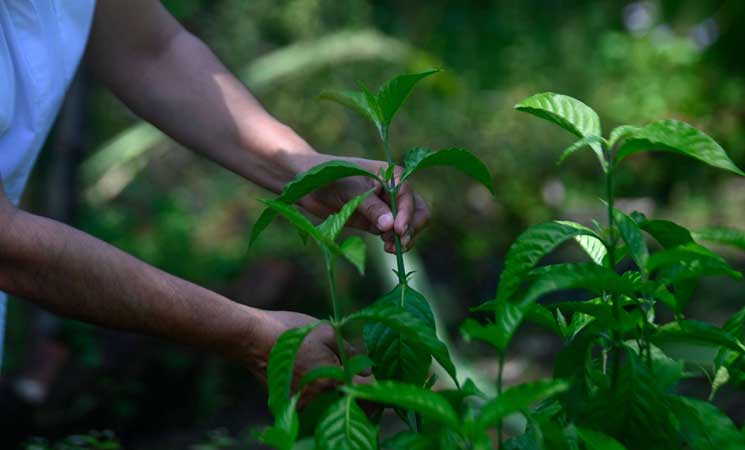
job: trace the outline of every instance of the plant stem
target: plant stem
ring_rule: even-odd
[[[500,351],[498,357],[499,355],[499,365],[497,383],[497,397],[501,396],[503,391],[503,384],[504,358],[505,351]],[[503,422],[501,417],[498,422],[497,428],[498,436],[498,443],[500,449],[502,447],[503,439]]]
[[[614,211],[613,165],[613,153],[612,149],[609,153],[607,170],[606,175],[606,190],[608,210],[609,244],[608,255],[611,266],[611,270],[615,270],[615,250],[617,243],[617,237],[615,232]],[[615,391],[620,374],[621,352],[617,347],[613,353],[613,369],[611,384],[612,390]],[[611,292],[610,296],[613,310],[613,314],[616,324],[620,324],[621,318],[621,310],[620,299]],[[614,332],[614,340],[616,345],[620,345],[621,335],[620,331],[616,329]]]
[[[340,310],[337,297],[333,266],[333,262],[328,250],[323,249],[324,260],[332,306],[333,314],[333,320],[332,325],[336,336],[339,355],[344,372],[346,384],[351,385],[352,378],[347,361],[348,361],[341,328],[339,324],[340,320]]]
[[[394,240],[397,263],[397,274],[400,284],[405,285],[407,281],[406,278],[406,273],[400,237],[396,234],[394,228]],[[384,186],[390,199],[391,211],[395,221],[398,212],[397,199],[399,186],[396,183],[395,176],[390,179],[389,185]],[[389,140],[388,128],[385,128],[381,130],[380,134],[383,141],[387,161],[389,165],[389,169],[394,166]]]

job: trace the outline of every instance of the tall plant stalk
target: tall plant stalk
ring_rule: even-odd
[[[405,285],[407,281],[405,266],[400,238],[396,232],[394,226],[394,240],[397,264],[397,274],[400,284]],[[394,224],[398,211],[397,198],[399,186],[396,182],[396,177],[392,176],[388,182],[384,185],[390,200],[391,211],[394,218]],[[380,135],[383,142],[388,165],[388,171],[392,171],[395,166],[392,156],[389,139],[388,128],[382,129]]]
[[[614,203],[615,197],[613,180],[614,170],[613,158],[614,154],[613,148],[606,150],[607,160],[607,169],[605,178],[608,214],[609,243],[608,248],[608,257],[610,262],[611,270],[615,270],[616,261],[615,256],[615,252],[618,238],[615,231],[614,208]],[[620,350],[621,332],[616,328],[613,333],[614,337],[614,342],[616,347],[613,352],[613,369],[611,384],[614,391],[616,389],[620,373],[621,355]],[[615,323],[620,323],[621,317],[621,309],[620,300],[617,295],[611,293],[610,296]]]
[[[340,311],[340,306],[338,303],[334,273],[333,261],[327,250],[323,248],[324,261],[330,296],[332,304],[333,316],[332,326],[336,337],[340,360],[345,376],[345,382],[351,386],[352,376],[349,371],[348,358],[344,344],[344,340],[340,323],[341,316]]]

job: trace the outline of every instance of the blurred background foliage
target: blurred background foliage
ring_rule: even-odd
[[[172,0],[164,2],[189,30],[202,38],[278,118],[294,128],[321,152],[383,159],[372,127],[335,105],[317,100],[322,89],[354,87],[359,80],[373,87],[397,73],[435,67],[448,69],[416,89],[392,130],[392,143],[399,156],[411,146],[464,147],[476,152],[495,174],[496,199],[461,176],[432,173],[415,180],[415,188],[429,201],[433,214],[430,228],[420,236],[416,256],[440,303],[438,310],[456,346],[461,342],[455,328],[471,306],[493,295],[505,251],[517,234],[528,225],[554,218],[587,221],[602,214],[600,172],[593,158],[580,154],[558,168],[555,160],[572,137],[513,111],[512,104],[533,92],[552,91],[579,97],[599,112],[606,132],[622,123],[640,124],[667,117],[688,121],[716,138],[741,168],[745,166],[745,61],[742,57],[745,25],[745,3],[733,0],[585,1],[431,1],[427,2],[298,0]],[[78,227],[172,273],[249,303],[259,298],[263,307],[298,309],[326,316],[318,261],[282,223],[272,226],[261,243],[249,250],[246,236],[261,207],[257,200],[270,194],[162,137],[157,130],[143,124],[101,86],[84,76],[85,152],[78,166],[77,207],[71,221]],[[262,392],[239,367],[163,343],[148,341],[147,351],[120,350],[127,363],[112,361],[100,330],[67,322],[60,337],[72,350],[70,373],[84,373],[93,385],[77,385],[70,396],[91,398],[73,427],[109,426],[136,442],[162,442],[163,426],[145,425],[154,407],[161,422],[193,439],[185,429],[204,430],[224,425],[236,431],[264,417]],[[642,154],[629,159],[618,179],[621,206],[692,226],[717,225],[744,227],[745,181],[671,154]],[[741,306],[742,288],[717,282],[698,290],[698,308],[716,322],[724,312]],[[29,332],[23,321],[33,313],[26,304],[15,302],[6,364],[12,369],[21,366]],[[341,274],[342,291],[349,293],[350,305],[367,303],[382,291],[376,276],[361,280],[350,272]],[[44,212],[50,155],[41,160],[26,199],[28,207]],[[514,378],[541,369],[541,347],[526,340],[522,353],[514,358]],[[489,373],[494,364],[471,349],[476,369]],[[388,276],[386,263],[372,264],[371,273]],[[107,411],[97,421],[90,422],[90,411]],[[48,417],[49,431],[65,428]],[[49,410],[65,411],[59,404]]]

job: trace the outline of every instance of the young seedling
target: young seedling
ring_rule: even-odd
[[[545,381],[550,388],[533,399],[549,398],[540,409],[528,414],[529,426],[525,434],[503,442],[500,417],[494,420],[493,405],[518,388],[540,390],[540,385],[523,385],[497,396],[482,408],[475,422],[485,425],[497,424],[499,444],[507,448],[566,448],[611,449],[684,449],[745,448],[745,439],[724,414],[711,404],[674,394],[675,384],[684,376],[684,362],[665,353],[673,345],[693,344],[712,349],[718,356],[712,363],[716,375],[713,391],[725,381],[730,370],[742,374],[743,343],[745,311],[737,314],[723,329],[685,317],[685,308],[700,277],[719,275],[742,278],[724,259],[696,242],[695,238],[738,244],[743,242],[743,234],[729,229],[692,233],[673,222],[649,219],[637,212],[628,215],[615,208],[614,177],[622,160],[637,152],[659,150],[679,153],[739,175],[745,175],[712,138],[686,123],[672,120],[657,121],[645,126],[622,126],[612,130],[608,138],[602,137],[599,117],[590,107],[571,97],[545,92],[528,98],[517,104],[515,108],[557,124],[580,139],[562,153],[560,161],[586,147],[594,152],[605,178],[607,226],[591,228],[572,222],[556,221],[533,226],[523,233],[510,248],[495,298],[475,309],[493,314],[486,324],[468,318],[462,329],[467,338],[483,340],[496,348],[501,362],[512,337],[523,320],[529,320],[558,334],[565,344],[556,361],[553,381]],[[568,240],[575,240],[586,252],[591,262],[558,264],[536,267],[542,258]],[[583,289],[596,295],[587,301],[557,303],[545,306],[536,303],[543,295],[566,289]],[[670,309],[675,320],[661,325],[655,310],[661,307]],[[652,254],[647,245],[645,232],[663,248]],[[619,272],[619,262],[628,257],[635,268]],[[500,366],[498,392],[502,391]],[[567,395],[552,395],[567,389]]]
[[[458,387],[458,379],[446,346],[437,338],[432,311],[426,299],[408,285],[411,274],[407,273],[400,238],[395,236],[398,285],[371,306],[342,318],[333,274],[335,258],[342,255],[362,270],[364,262],[364,247],[360,238],[351,238],[339,246],[334,242],[344,224],[365,197],[359,196],[316,228],[292,205],[313,191],[345,177],[364,176],[375,180],[386,191],[394,217],[398,212],[397,197],[403,183],[421,169],[438,166],[451,166],[470,176],[492,191],[492,184],[488,170],[477,158],[464,149],[452,148],[433,152],[425,148],[413,148],[406,153],[402,170],[397,175],[389,135],[389,128],[395,115],[418,81],[437,72],[432,70],[421,73],[401,75],[387,82],[374,94],[364,87],[359,91],[328,91],[320,96],[350,107],[374,124],[381,139],[388,166],[377,175],[345,161],[332,161],[315,167],[297,176],[276,199],[266,202],[267,208],[260,216],[251,232],[252,244],[277,216],[284,216],[294,226],[317,242],[323,254],[334,316],[327,322],[335,329],[341,351],[345,325],[355,321],[364,323],[363,333],[369,356],[354,360],[341,353],[342,368],[322,367],[307,374],[300,386],[322,378],[336,379],[343,384],[339,400],[327,408],[316,427],[315,444],[318,449],[351,449],[378,448],[378,433],[356,404],[355,398],[364,398],[393,406],[414,430],[419,429],[423,420],[444,421],[455,428],[454,433],[460,435],[460,420],[446,399],[430,391],[432,382],[426,383],[432,358],[438,361]],[[294,448],[298,435],[298,421],[295,409],[298,394],[291,395],[292,369],[295,356],[304,338],[315,327],[311,326],[287,331],[280,337],[271,354],[268,368],[270,409],[275,417],[275,425],[262,432],[260,440],[281,449]],[[362,386],[353,386],[353,376],[370,364],[378,382]],[[399,437],[407,442],[411,438]]]

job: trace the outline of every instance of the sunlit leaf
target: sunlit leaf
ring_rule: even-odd
[[[603,265],[605,259],[607,255],[607,249],[602,241],[596,237],[584,234],[582,235],[575,236],[575,239],[580,246],[591,259],[598,265]]]
[[[621,142],[622,140],[635,133],[640,129],[640,127],[631,125],[622,125],[613,129],[610,134],[608,145],[611,147],[615,146]]]
[[[374,450],[378,449],[377,436],[378,432],[377,428],[371,424],[365,414],[352,397],[345,397],[331,405],[317,425],[315,436],[317,448],[327,450]]]
[[[564,95],[547,92],[536,94],[527,98],[515,105],[515,109],[529,113],[554,123],[581,138],[590,135],[602,136],[599,117],[595,111],[577,99]]]
[[[349,395],[358,398],[399,407],[403,409],[415,411],[425,417],[456,429],[459,425],[458,418],[454,410],[446,399],[437,393],[417,386],[395,381],[380,381],[375,383],[352,386],[344,386],[343,390]]]
[[[416,84],[421,80],[426,77],[439,72],[438,68],[418,73],[400,75],[390,80],[380,87],[376,95],[376,99],[381,112],[381,121],[388,128],[397,111],[408,97]]]
[[[618,148],[615,160],[620,161],[630,155],[642,151],[668,151],[683,154],[694,158],[711,166],[730,171],[739,175],[745,175],[731,160],[721,146],[709,136],[689,124],[680,121],[667,119],[655,122],[637,129],[626,136],[624,141]]]
[[[424,148],[413,148],[408,151],[405,156],[405,168],[400,181],[405,180],[417,171],[422,169],[439,166],[445,166],[454,168],[469,176],[481,184],[494,194],[494,190],[491,176],[487,168],[476,156],[464,149],[460,148],[450,148],[432,152],[428,149]]]
[[[481,410],[476,420],[477,426],[483,430],[498,423],[499,420],[510,414],[524,410],[539,401],[565,391],[569,388],[569,384],[565,381],[561,380],[542,380],[516,386],[506,390],[499,396],[487,402]]]

